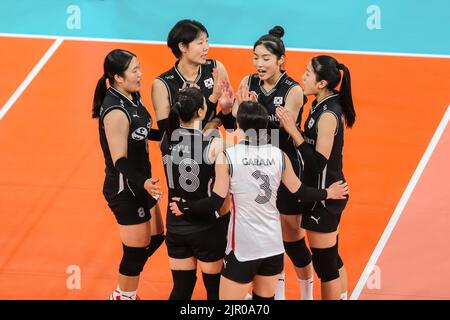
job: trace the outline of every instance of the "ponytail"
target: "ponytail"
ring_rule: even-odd
[[[168,135],[169,139],[171,137],[173,132],[180,127],[180,114],[181,104],[178,100],[172,107],[170,110],[168,120]]]
[[[107,91],[106,78],[105,74],[98,80],[96,88],[93,101],[92,118],[98,118],[100,113],[100,109]]]
[[[340,98],[344,113],[346,125],[350,128],[352,127],[355,121],[356,115],[352,99],[351,84],[350,70],[343,64],[338,63],[338,70],[343,70],[343,75],[341,84],[340,89]]]
[[[343,109],[346,125],[347,127],[351,128],[355,121],[356,115],[352,99],[351,84],[350,71],[345,65],[340,63],[334,58],[330,56],[323,55],[312,58],[311,62],[317,81],[326,80],[327,82],[327,88],[332,91],[341,83],[339,95],[340,97],[340,102]],[[341,80],[341,75],[340,70],[343,70],[342,83]]]
[[[118,75],[123,77],[133,57],[136,57],[136,55],[129,51],[121,49],[115,49],[108,53],[104,60],[103,67],[103,73],[102,77],[98,80],[94,95],[92,113],[92,118],[98,118],[100,115],[100,110],[107,91],[106,79],[108,79],[110,86],[114,85],[114,76]]]

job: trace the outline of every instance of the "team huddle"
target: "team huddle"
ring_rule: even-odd
[[[313,300],[313,272],[321,280],[321,299],[347,299],[347,279],[345,267],[338,250],[338,235],[340,218],[347,203],[349,190],[343,172],[342,157],[345,127],[351,127],[355,120],[349,69],[331,56],[316,56],[310,60],[302,77],[302,86],[284,71],[285,48],[282,39],[284,32],[282,27],[276,26],[256,41],[253,48],[253,62],[256,72],[243,78],[236,93],[232,89],[225,66],[220,61],[208,59],[208,32],[202,24],[193,20],[181,20],[169,32],[167,43],[177,60],[174,66],[153,81],[151,95],[158,129],[153,129],[153,120],[140,98],[142,72],[138,58],[131,52],[120,49],[112,50],[104,59],[104,73],[97,83],[93,106],[93,118],[98,118],[100,141],[106,164],[103,194],[118,223],[123,249],[117,287],[109,297],[113,300],[136,300],[140,275],[148,259],[165,241],[174,285],[168,299],[190,300],[197,280],[197,263],[200,268],[208,300],[226,299],[285,300],[284,267],[285,252],[293,264],[300,286],[300,299]],[[159,141],[162,156],[168,190],[168,203],[165,228],[158,201],[163,192],[156,179],[152,177],[148,140]],[[307,100],[306,95],[315,98],[308,116],[301,129],[303,107]],[[233,140],[220,133],[221,125],[228,132],[233,132]]]

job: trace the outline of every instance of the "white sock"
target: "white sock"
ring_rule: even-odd
[[[299,279],[301,292],[301,300],[313,300],[313,291],[314,281],[314,277],[312,277],[306,280]]]
[[[119,286],[118,285],[116,289],[110,296],[110,300],[136,300],[137,295],[137,291],[133,291],[127,292],[121,290]]]
[[[343,292],[345,293],[341,293],[340,300],[348,300],[347,293],[347,291]]]
[[[285,293],[285,275],[284,271],[278,275],[278,280],[276,289],[275,294],[275,300],[286,300]]]

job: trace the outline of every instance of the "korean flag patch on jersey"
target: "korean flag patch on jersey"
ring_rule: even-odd
[[[214,82],[212,78],[207,78],[209,79],[204,80],[204,84],[206,88],[210,89],[214,86]]]
[[[273,104],[279,106],[281,106],[283,103],[283,97],[274,97]]]

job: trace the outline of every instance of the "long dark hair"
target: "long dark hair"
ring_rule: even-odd
[[[284,28],[280,26],[276,26],[269,30],[268,34],[262,36],[254,43],[253,52],[257,46],[262,45],[270,52],[275,55],[276,55],[278,59],[285,55],[285,47],[283,42],[281,39],[284,35]]]
[[[183,55],[179,48],[179,43],[182,43],[187,46],[196,39],[199,34],[203,32],[208,36],[208,32],[204,25],[197,21],[193,20],[184,19],[177,22],[173,28],[169,32],[167,40],[167,44],[170,49],[177,59],[178,59]]]
[[[176,97],[173,105],[171,108],[169,115],[169,138],[174,130],[180,127],[180,120],[184,122],[189,122],[194,119],[197,114],[198,110],[203,107],[204,103],[204,97],[200,89],[193,87],[187,87],[186,89],[180,90]]]
[[[114,77],[116,74],[123,77],[124,73],[127,69],[133,57],[136,57],[136,55],[129,51],[121,49],[116,49],[112,51],[105,57],[103,66],[104,72],[102,76],[98,81],[95,91],[93,102],[92,117],[97,118],[99,117],[100,109],[107,91],[107,87],[106,80],[108,79],[110,85],[112,86],[114,83]]]
[[[267,130],[268,122],[268,115],[267,111],[260,103],[251,101],[245,101],[240,104],[237,112],[236,119],[240,129],[244,131],[249,139],[255,138],[257,143],[261,142],[268,137],[267,136],[266,131],[262,132],[262,130]],[[263,132],[264,136],[259,135]]]
[[[341,81],[341,75],[340,70],[343,71],[342,81],[339,93],[341,105],[343,109],[346,125],[351,128],[355,122],[356,116],[352,98],[350,70],[345,65],[340,63],[334,58],[330,56],[323,55],[314,57],[311,61],[312,67],[316,76],[316,81],[327,80],[327,88],[332,91],[338,86]]]

